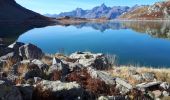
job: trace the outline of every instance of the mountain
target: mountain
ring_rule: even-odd
[[[120,6],[108,7],[104,4],[103,4],[100,6],[94,7],[93,9],[89,10],[83,10],[82,8],[78,8],[70,12],[64,12],[57,15],[58,14],[50,15],[51,14],[46,14],[46,16],[51,17],[56,17],[56,18],[68,16],[71,17],[87,18],[103,18],[112,19],[116,18],[122,14],[130,10],[131,10],[131,8],[127,6]]]
[[[39,21],[49,21],[50,19],[39,14],[25,8],[16,3],[16,1],[14,0],[0,0],[0,21],[12,21],[17,22],[30,21],[34,20]]]
[[[127,12],[123,14],[118,18],[123,19],[145,19],[149,20],[158,19],[156,20],[161,19],[170,19],[170,1],[166,1],[162,2],[158,2],[153,5],[149,6],[145,6],[139,7],[131,11]]]

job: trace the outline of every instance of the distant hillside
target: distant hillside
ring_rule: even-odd
[[[158,19],[170,19],[170,1],[166,1],[162,2],[158,2],[153,5],[149,6],[147,6],[139,7],[131,11],[127,12],[123,14],[118,18],[123,19],[145,19],[149,20]]]
[[[50,19],[39,14],[25,8],[16,3],[16,1],[14,0],[0,0],[0,21],[15,21],[19,22],[22,21],[35,20],[36,18],[36,21],[46,21]]]
[[[103,4],[100,6],[94,7],[93,9],[89,10],[83,10],[82,8],[78,8],[70,12],[64,12],[57,15],[57,14],[52,15],[50,14],[46,14],[46,16],[51,17],[56,17],[56,18],[68,16],[71,17],[87,18],[100,18],[113,19],[117,18],[119,16],[124,13],[132,10],[136,8],[137,7],[139,6],[135,6],[131,8],[127,6],[120,6],[108,7],[104,4]]]

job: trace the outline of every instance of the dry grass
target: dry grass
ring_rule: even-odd
[[[7,73],[11,71],[13,65],[17,63],[17,61],[11,58],[8,58],[6,62],[6,63],[3,64],[3,66],[2,71]]]
[[[121,67],[113,67],[113,69],[108,71],[110,73],[115,77],[119,77],[125,79],[130,83],[133,85],[137,84],[138,83],[142,83],[140,82],[139,82],[132,77],[130,76],[129,71],[130,70],[134,70],[138,73],[140,74],[148,72],[151,72],[155,74],[155,78],[159,81],[165,82],[169,82],[170,84],[170,69],[166,68],[155,68],[139,67],[132,67],[134,66],[129,67],[123,66],[119,66]],[[144,81],[143,81],[141,82],[146,82]]]

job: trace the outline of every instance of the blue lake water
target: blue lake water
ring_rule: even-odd
[[[42,28],[35,28],[26,32],[19,36],[17,41],[27,43],[31,43],[36,45],[42,49],[46,53],[55,54],[53,53],[62,52],[69,54],[78,51],[90,51],[96,53],[102,53],[116,55],[117,59],[117,63],[120,65],[134,64],[135,65],[141,65],[157,67],[170,67],[170,33],[168,24],[158,23],[132,23],[128,24],[124,23],[113,22],[111,23],[106,23],[102,24],[94,23],[77,25],[63,26],[57,25],[53,26],[49,26]]]

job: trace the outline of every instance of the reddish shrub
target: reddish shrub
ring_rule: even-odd
[[[57,100],[53,94],[50,90],[43,90],[42,86],[37,86],[34,90],[32,96],[32,100]]]
[[[56,70],[52,72],[51,80],[56,81],[56,80],[60,80],[62,76],[62,72],[57,70]]]
[[[104,95],[116,95],[120,92],[114,88],[116,87],[112,85],[109,85],[105,84],[105,82],[98,79],[93,79],[87,71],[88,70],[85,69],[81,70],[75,71],[69,74],[66,79],[68,81],[75,81],[81,85],[85,90],[91,93],[97,95],[95,96]]]

